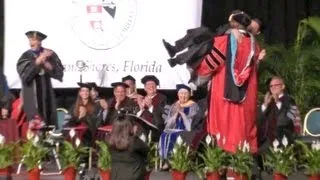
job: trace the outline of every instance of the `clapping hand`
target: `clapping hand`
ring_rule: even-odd
[[[80,119],[86,116],[87,111],[85,107],[84,106],[80,106],[79,109],[79,119]]]

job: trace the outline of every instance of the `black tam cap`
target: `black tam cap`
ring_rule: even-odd
[[[79,83],[81,82],[77,83],[80,87],[80,88],[84,88],[82,87],[87,88],[88,88],[90,91],[92,87],[91,86],[89,83]]]
[[[185,89],[189,91],[190,92],[191,92],[191,88],[188,86],[184,84],[177,84],[176,86],[176,90],[179,91],[181,89]]]
[[[145,84],[149,81],[151,81],[155,82],[156,85],[159,85],[159,81],[158,78],[157,78],[153,75],[148,75],[144,76],[141,80],[141,81],[144,85]]]
[[[24,34],[29,38],[37,38],[41,41],[45,39],[46,39],[47,36],[44,34],[38,31],[29,31]]]
[[[127,81],[125,80],[130,80],[134,82],[135,83],[136,82],[135,78],[130,75],[126,76],[122,78],[122,82]]]
[[[250,25],[251,23],[251,17],[247,14],[243,12],[238,13],[232,14],[232,15],[231,19],[246,27]]]
[[[122,82],[115,82],[110,85],[114,88],[115,88],[119,86],[126,88],[128,88],[130,87],[126,84]]]
[[[94,82],[88,82],[87,85],[88,83],[91,87],[92,88],[96,90],[98,89],[98,87],[96,83]]]

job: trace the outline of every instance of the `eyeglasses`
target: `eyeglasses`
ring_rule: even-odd
[[[283,84],[281,83],[277,84],[273,84],[269,85],[270,88],[275,87],[277,87]]]

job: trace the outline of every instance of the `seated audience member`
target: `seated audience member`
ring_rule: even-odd
[[[23,103],[22,92],[21,90],[20,95],[12,104],[12,108],[11,117],[12,120],[16,121],[18,132],[19,137],[22,138],[26,138],[27,131],[29,126],[26,115],[23,110]]]
[[[94,102],[99,102],[100,99],[99,94],[99,88],[95,82],[88,82],[88,83],[90,86],[91,87],[90,94],[91,97]]]
[[[113,90],[114,97],[110,100],[109,105],[108,111],[107,120],[105,123],[105,125],[111,125],[113,120],[116,119],[117,115],[118,115],[118,111],[122,110],[123,111],[134,114],[137,112],[139,107],[138,106],[134,101],[126,96],[126,88],[128,88],[128,85],[122,82],[116,82],[111,84],[111,85],[114,89]]]
[[[157,86],[159,85],[159,81],[155,76],[151,75],[147,75],[141,79],[141,81],[144,85],[144,89],[146,93],[146,96],[141,99],[138,99],[139,108],[140,110],[137,114],[137,116],[141,117],[151,123],[158,128],[159,132],[153,132],[152,135],[152,141],[158,142],[160,135],[164,128],[164,120],[162,117],[163,111],[165,106],[167,102],[167,97],[161,94],[157,91]],[[148,130],[146,129],[141,129],[142,134],[143,133],[148,134]]]
[[[129,76],[126,76],[122,78],[122,82],[128,85],[129,87],[128,86],[126,93],[128,98],[132,99],[136,102],[138,102],[138,99],[142,99],[143,97],[142,95],[138,94],[136,86],[136,82],[135,77],[134,79],[131,75],[127,75]]]
[[[14,97],[11,93],[9,89],[5,75],[2,72],[2,67],[0,67],[0,107],[9,110],[7,111],[11,111],[11,105],[14,99]]]
[[[105,124],[107,121],[108,114],[108,110],[109,106],[106,100],[104,99],[106,98],[102,98],[99,100],[100,110],[98,114],[98,115],[101,120],[101,124]]]
[[[67,125],[67,126],[72,127],[83,127],[85,128],[80,130],[78,136],[82,137],[83,136],[84,143],[89,146],[92,145],[93,141],[93,137],[94,137],[97,129],[100,124],[101,121],[99,117],[98,118],[99,107],[95,104],[90,95],[90,91],[91,87],[89,84],[85,83],[77,83],[80,87],[76,101],[74,105],[70,108],[69,112],[71,116],[71,118]]]
[[[8,109],[4,108],[1,109],[0,126],[0,134],[4,136],[6,140],[5,143],[17,141],[19,139],[18,135],[17,126],[17,122],[9,117],[9,113]]]
[[[283,79],[277,76],[271,78],[269,86],[270,91],[266,93],[263,104],[259,107],[257,127],[258,127],[258,142],[260,151],[267,150],[267,147],[269,147],[275,139],[281,140],[285,135],[288,139],[289,143],[293,143],[296,134],[301,134],[301,120],[299,116],[299,112],[296,104],[293,98],[288,95],[285,91],[285,85]]]
[[[194,121],[197,114],[199,110],[199,106],[194,101],[190,100],[191,94],[191,88],[183,84],[179,84],[181,85],[177,85],[177,89],[178,99],[171,107],[167,117],[165,121],[165,129],[161,135],[159,144],[160,150],[160,155],[162,159],[166,160],[169,158],[170,154],[174,147],[175,142],[180,134],[184,141],[191,144],[192,140],[190,140],[188,134],[186,133],[182,135],[182,132],[189,131],[187,132],[193,131],[192,122]],[[169,169],[167,161],[162,168],[165,169]]]
[[[133,117],[129,117],[124,115],[125,114],[121,114],[113,121],[111,134],[108,139],[108,143],[110,148],[111,156],[111,180],[143,180],[144,178],[146,167],[146,162],[149,149],[146,143],[141,140],[136,134],[137,130],[137,126],[135,126],[133,121]]]

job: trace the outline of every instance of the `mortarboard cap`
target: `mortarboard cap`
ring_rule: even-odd
[[[29,38],[37,38],[41,41],[45,39],[46,39],[47,36],[44,34],[38,31],[29,31],[24,34]]]
[[[177,84],[176,86],[176,90],[179,91],[181,89],[185,89],[189,91],[190,92],[191,92],[191,88],[188,86],[184,84]]]
[[[127,81],[125,80],[130,80],[134,82],[136,82],[135,78],[130,75],[129,75],[127,76],[126,76],[122,78],[122,82]]]
[[[96,89],[94,90],[98,90],[98,87],[96,83],[94,82],[89,82],[86,84],[89,84],[91,88]]]
[[[115,88],[119,86],[126,88],[128,88],[130,87],[126,84],[122,82],[115,82],[110,85],[114,88]]]
[[[156,85],[159,85],[159,80],[153,75],[148,75],[144,76],[141,80],[141,81],[144,85],[145,84],[149,81],[151,81],[155,82]]]
[[[91,86],[89,83],[84,83],[78,82],[80,83],[76,83],[81,87],[79,88],[83,88],[84,87],[89,89],[90,91],[92,87]]]

